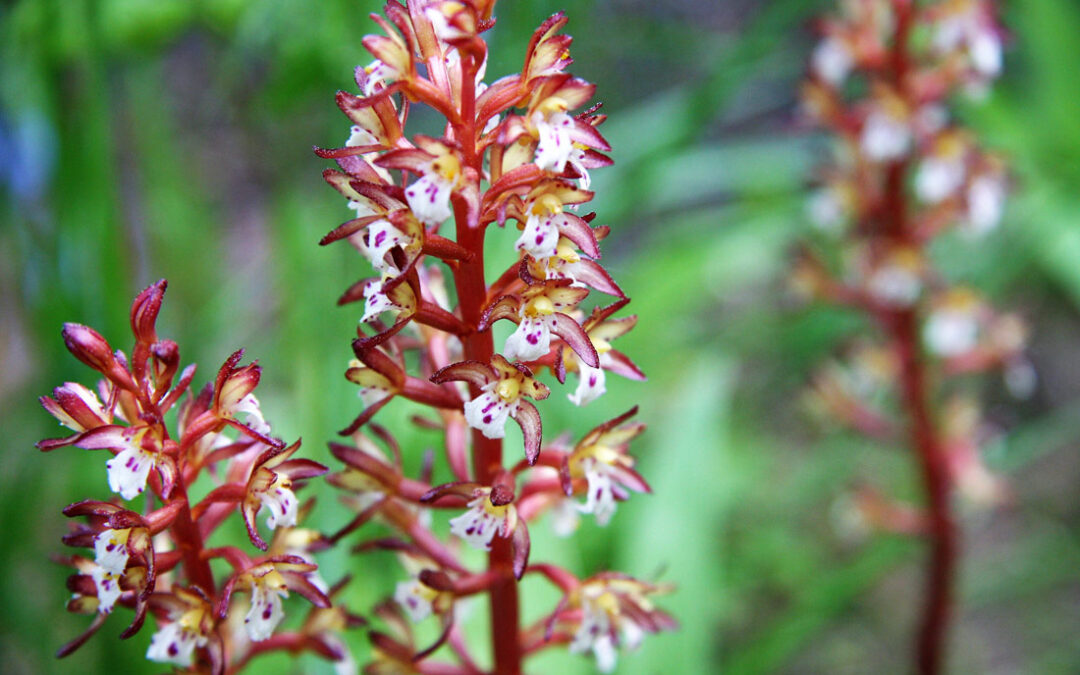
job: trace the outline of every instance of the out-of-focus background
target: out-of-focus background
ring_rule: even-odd
[[[632,448],[656,494],[631,498],[605,530],[588,521],[571,540],[554,539],[543,522],[534,527],[534,559],[552,558],[583,574],[609,568],[678,584],[678,591],[660,602],[683,622],[680,632],[652,637],[619,664],[626,673],[904,673],[920,598],[923,547],[916,541],[844,528],[852,488],[863,483],[916,503],[921,495],[908,452],[812,424],[800,402],[812,372],[846,338],[869,329],[854,315],[789,303],[783,282],[792,245],[807,234],[806,186],[828,154],[828,142],[798,123],[796,92],[812,45],[811,18],[833,4],[820,1],[579,0],[568,5],[576,74],[598,83],[616,166],[594,173],[598,222],[612,225],[603,260],[630,296],[641,323],[620,345],[651,377],[645,385],[610,377],[608,395],[578,413],[557,393],[543,405],[545,429],[572,428],[577,435],[637,402],[651,428]],[[125,644],[115,639],[126,620],[122,608],[82,650],[60,663],[51,654],[89,621],[64,612],[66,569],[48,560],[63,551],[61,507],[80,498],[108,498],[103,454],[67,448],[44,456],[32,444],[61,432],[35,400],[66,379],[91,383],[90,371],[65,352],[58,331],[65,320],[93,325],[118,347],[128,348],[127,310],[134,293],[162,276],[170,283],[160,327],[200,369],[200,387],[239,345],[265,367],[260,395],[267,418],[287,440],[302,435],[307,455],[336,466],[324,444],[359,411],[354,387],[342,378],[358,309],[334,307],[338,293],[370,270],[347,245],[319,248],[317,239],[349,216],[342,199],[324,184],[311,145],[338,146],[348,138],[348,122],[333,103],[334,90],[352,88],[352,68],[371,59],[360,44],[377,4],[352,0],[24,0],[0,4],[0,470],[0,660],[6,673],[159,671],[143,658],[153,625]],[[983,448],[986,464],[1010,482],[1013,503],[989,509],[958,500],[964,531],[958,621],[952,635],[952,673],[1080,673],[1080,454],[1080,103],[1075,80],[1080,57],[1080,7],[1070,0],[1027,0],[1002,7],[1009,33],[1004,76],[984,103],[958,103],[958,114],[1008,158],[1016,187],[1002,228],[977,245],[949,237],[933,253],[947,276],[982,289],[1001,308],[1017,310],[1030,324],[1038,386],[1028,400],[1010,399],[997,375],[964,383],[983,399],[990,429]],[[562,2],[501,2],[487,79],[518,70],[532,29]],[[350,607],[364,613],[402,576],[390,555],[351,556],[343,549],[320,558],[328,579],[351,570]],[[317,523],[331,531],[349,518],[327,485],[315,485]],[[590,658],[564,655],[541,663],[535,672],[592,672]],[[325,662],[261,660],[268,672],[329,672]],[[555,600],[538,586],[526,589],[526,616],[539,617]],[[412,467],[430,437],[405,438]],[[361,662],[368,650],[359,630],[349,640]],[[296,599],[288,607],[293,622],[306,611]]]

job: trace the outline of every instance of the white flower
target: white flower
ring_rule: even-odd
[[[606,673],[614,671],[617,661],[615,638],[617,627],[621,635],[619,646],[631,649],[638,647],[644,636],[644,630],[624,614],[618,614],[618,625],[613,626],[612,618],[605,606],[612,598],[607,590],[589,588],[582,594],[582,621],[569,647],[570,651],[576,653],[592,651],[596,660],[598,670]]]
[[[555,327],[555,321],[552,315],[522,318],[516,330],[507,338],[503,352],[508,360],[533,361],[547,354],[550,349],[551,332]]]
[[[511,400],[506,400],[496,392],[497,382],[493,382],[483,386],[481,394],[464,405],[464,413],[468,424],[472,427],[481,431],[485,437],[492,439],[504,438],[505,434],[505,425],[509,417],[516,413],[518,406],[518,398],[513,396]]]
[[[809,219],[820,231],[837,234],[847,219],[847,209],[841,190],[831,185],[813,193],[807,202],[806,208]]]
[[[536,148],[534,162],[540,169],[553,171],[557,173],[563,172],[574,148],[571,134],[574,124],[573,119],[565,112],[554,112],[547,116],[538,111],[533,116],[532,120],[538,132],[538,143]]]
[[[375,145],[379,143],[375,136],[359,125],[353,125],[350,130],[350,136],[346,143],[346,147],[353,147]]]
[[[983,174],[974,178],[968,188],[967,197],[968,206],[967,211],[967,222],[968,228],[972,234],[981,235],[993,230],[1000,222],[1004,210],[1005,192],[1005,185],[1000,176]]]
[[[911,132],[906,122],[881,110],[875,110],[868,115],[865,121],[861,137],[861,146],[863,151],[869,159],[876,161],[887,161],[901,158],[907,153],[911,139]]]
[[[972,35],[970,39],[969,50],[973,66],[977,72],[986,77],[993,78],[1000,74],[1002,67],[1002,45],[998,36],[990,30],[983,29]]]
[[[278,484],[270,486],[267,490],[258,492],[262,505],[268,509],[269,513],[267,520],[267,525],[271,530],[279,526],[292,527],[296,525],[298,512],[298,500],[294,492],[286,485],[282,484],[282,479],[279,477],[275,479]]]
[[[118,530],[110,529],[105,529],[95,537],[95,553],[96,563],[107,572],[113,574],[122,574],[126,568],[129,557],[127,543],[131,530],[127,529]]]
[[[362,92],[365,97],[369,97],[378,91],[385,88],[392,80],[396,79],[397,75],[397,71],[381,61],[377,59],[363,69],[367,74],[367,78]]]
[[[938,356],[953,357],[970,351],[977,343],[979,326],[975,314],[967,308],[944,308],[931,313],[923,328],[923,338],[929,350]]]
[[[386,389],[378,387],[373,387],[361,386],[358,392],[358,396],[366,408],[371,406],[385,399],[391,395],[390,391]]]
[[[386,260],[386,253],[396,246],[411,243],[412,239],[386,220],[378,220],[368,225],[366,241],[362,234],[355,235],[349,238],[361,253],[373,266],[377,270],[385,275],[396,275],[400,272],[393,263]]]
[[[468,509],[461,515],[450,520],[450,532],[465,540],[470,546],[482,550],[490,550],[491,542],[495,535],[501,531],[501,535],[506,537],[510,536],[509,520],[513,517],[510,512],[512,505],[496,506],[491,503],[489,495],[485,493],[475,498],[467,504]]]
[[[403,308],[397,305],[384,293],[382,289],[385,279],[373,279],[364,286],[363,293],[365,300],[365,311],[360,320],[361,323],[365,323],[378,317],[378,315],[386,311],[400,312]]]
[[[1000,37],[992,24],[985,16],[981,15],[973,4],[969,9],[949,16],[939,22],[933,40],[935,49],[940,53],[946,53],[966,47],[972,68],[979,74],[987,78],[993,78],[1000,74],[1002,67],[1002,45]]]
[[[868,292],[881,303],[897,307],[909,306],[917,300],[922,290],[922,281],[917,268],[911,261],[907,261],[905,256],[897,255],[895,260],[888,260],[876,268],[870,276],[866,284]]]
[[[811,65],[813,72],[825,82],[835,87],[841,85],[846,78],[854,64],[853,56],[847,45],[840,39],[830,36],[818,44],[812,55]]]
[[[123,572],[113,572],[98,564],[93,567],[91,574],[97,590],[98,603],[98,612],[102,614],[109,613],[122,593],[119,582]]]
[[[432,161],[423,172],[422,176],[405,190],[406,199],[414,215],[427,226],[439,225],[452,215],[450,199],[460,168],[456,158],[451,155],[447,155]]]
[[[579,188],[583,190],[589,190],[591,183],[591,178],[587,168],[584,166],[585,150],[577,145],[574,145],[568,159],[568,163],[582,176],[578,181]],[[568,207],[576,210],[579,204],[572,204]]]
[[[272,586],[266,582],[264,577],[257,577],[252,580],[251,597],[251,606],[245,617],[245,625],[249,638],[255,642],[261,641],[270,637],[274,630],[284,617],[282,602],[282,597],[289,597],[283,586]]]
[[[191,666],[193,652],[195,648],[206,644],[207,638],[193,630],[185,628],[182,620],[166,623],[154,634],[146,655],[148,659],[157,662],[174,664],[183,667]]]
[[[949,197],[963,184],[965,176],[965,168],[961,157],[944,157],[932,156],[922,160],[915,177],[915,192],[918,198],[925,203],[936,204]]]
[[[233,414],[244,413],[248,415],[247,421],[247,425],[260,434],[267,435],[271,433],[271,428],[262,415],[260,405],[253,393],[249,393],[242,398],[237,403],[233,409]]]
[[[541,215],[531,211],[527,219],[522,233],[515,243],[515,250],[524,251],[538,259],[547,258],[555,255],[560,235],[558,229],[556,219],[563,216],[546,212]]]
[[[106,463],[109,485],[111,490],[119,494],[125,500],[133,499],[144,491],[150,470],[155,465],[155,459],[153,454],[132,443]]]
[[[567,537],[573,534],[578,528],[580,524],[579,505],[569,498],[564,498],[558,500],[551,509],[551,527],[554,534],[559,537]]]
[[[449,23],[447,13],[443,12],[452,12],[455,8],[460,8],[460,4],[456,2],[446,2],[431,6],[425,9],[425,14],[431,23],[436,36],[444,43],[454,40],[469,37],[468,33],[457,28]]]
[[[588,456],[581,462],[588,484],[586,502],[578,507],[581,512],[595,515],[597,525],[606,526],[615,512],[617,505],[614,494],[613,466],[598,461]]]
[[[579,361],[578,365],[579,371],[579,383],[574,393],[568,395],[569,400],[578,406],[583,406],[597,399],[606,392],[605,381],[606,376],[603,368],[594,368],[584,363]],[[602,367],[606,354],[600,354],[601,364]]]
[[[432,602],[438,592],[422,583],[417,577],[409,580],[398,582],[395,590],[394,599],[408,615],[412,622],[417,623],[429,616],[432,611]]]

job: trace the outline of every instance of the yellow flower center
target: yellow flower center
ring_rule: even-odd
[[[548,316],[554,313],[555,309],[554,304],[551,299],[544,295],[540,295],[527,302],[524,312],[528,317]]]
[[[545,194],[533,201],[530,211],[532,215],[538,216],[551,215],[557,214],[562,212],[562,202],[555,194]]]
[[[431,167],[432,171],[436,173],[448,182],[456,182],[460,174],[461,168],[460,163],[455,155],[451,154],[446,154],[432,161]]]
[[[519,398],[520,382],[515,378],[504,379],[499,382],[495,390],[497,395],[506,402],[510,402]]]
[[[566,101],[560,97],[556,96],[552,96],[541,102],[537,108],[546,118],[555,113],[564,112],[568,109],[568,105]]]

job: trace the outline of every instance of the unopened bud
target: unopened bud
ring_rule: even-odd
[[[131,311],[131,325],[136,338],[141,342],[152,343],[157,341],[155,325],[167,284],[166,279],[161,279],[144,290],[134,300]]]
[[[113,369],[116,364],[112,350],[105,338],[91,328],[80,324],[72,323],[65,323],[62,334],[66,346],[75,357],[92,368],[104,374]]]

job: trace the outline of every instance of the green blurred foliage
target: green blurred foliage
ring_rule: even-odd
[[[544,404],[545,428],[581,432],[637,403],[651,429],[633,449],[656,494],[632,498],[606,530],[587,522],[572,540],[554,539],[543,522],[534,528],[534,555],[560,562],[583,574],[609,568],[677,583],[678,592],[660,601],[682,620],[682,631],[649,638],[639,654],[623,655],[619,673],[903,672],[920,589],[920,545],[884,535],[854,541],[840,535],[831,516],[852,484],[869,480],[886,492],[918,500],[918,487],[903,450],[812,428],[797,402],[812,369],[865,324],[843,312],[794,308],[783,300],[783,278],[793,243],[805,236],[804,189],[827,146],[797,124],[795,93],[810,48],[809,19],[831,3],[796,0],[714,2],[617,0],[568,5],[576,73],[598,83],[616,165],[595,175],[599,221],[613,226],[603,261],[631,296],[641,322],[620,344],[651,376],[644,386],[611,378],[608,395],[580,413],[557,395]],[[62,506],[83,497],[106,497],[102,455],[69,449],[41,456],[32,443],[58,431],[34,399],[65,380],[88,381],[88,372],[63,350],[58,331],[64,320],[90,324],[119,345],[125,344],[128,304],[136,292],[160,276],[171,281],[161,325],[206,382],[230,351],[241,345],[264,366],[263,409],[284,438],[303,437],[307,455],[333,465],[324,443],[358,411],[354,390],[342,377],[356,314],[332,305],[342,288],[368,272],[345,247],[318,248],[317,239],[347,216],[340,199],[322,183],[311,145],[340,145],[349,131],[331,96],[351,84],[352,67],[369,60],[360,43],[375,4],[348,0],[23,0],[0,8],[0,410],[6,442],[0,474],[0,662],[7,673],[156,671],[144,658],[150,627],[127,643],[117,641],[123,610],[77,654],[60,664],[50,654],[87,623],[63,611],[65,568],[45,561],[61,552]],[[981,384],[989,418],[1001,432],[988,448],[988,462],[1011,479],[1015,503],[993,512],[966,509],[961,606],[951,657],[955,672],[1078,672],[1080,664],[1074,629],[1078,622],[1080,371],[1075,364],[1080,300],[1080,100],[1075,87],[1080,11],[1070,0],[1029,0],[1004,7],[1011,38],[1005,78],[985,103],[962,106],[961,115],[1010,160],[1017,186],[1004,228],[979,246],[948,240],[935,252],[947,274],[985,290],[997,304],[1020,310],[1033,327],[1032,357],[1043,379],[1033,400],[1010,401],[996,379]],[[559,2],[539,0],[500,4],[487,79],[518,69],[529,33]],[[342,548],[319,559],[327,579],[354,573],[346,601],[366,612],[400,576],[390,556],[355,557]],[[314,485],[318,522],[330,530],[350,517],[327,486]],[[538,661],[534,672],[592,672],[587,658],[555,653]],[[548,588],[525,584],[525,616],[539,618],[556,600]],[[436,437],[416,431],[401,433],[413,469]],[[328,672],[325,663],[264,660],[267,672]],[[389,411],[387,425],[404,430],[405,408]],[[359,631],[349,641],[362,662],[368,643]],[[513,233],[496,233],[491,244],[507,249]],[[484,609],[476,606],[470,621],[482,625]]]

